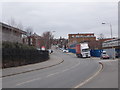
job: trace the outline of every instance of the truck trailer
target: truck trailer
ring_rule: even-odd
[[[76,44],[76,56],[80,58],[90,58],[91,54],[90,56],[90,50],[88,44],[89,43],[78,43],[80,44]]]

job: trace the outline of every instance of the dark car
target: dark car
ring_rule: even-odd
[[[109,55],[104,51],[103,51],[100,58],[103,59],[109,59]]]
[[[53,53],[53,50],[50,49],[48,50],[50,54]]]

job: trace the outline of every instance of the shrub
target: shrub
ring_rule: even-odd
[[[14,67],[24,65],[36,63],[45,61],[49,59],[49,52],[47,51],[38,50],[31,46],[25,45],[19,43],[3,42],[2,45],[2,68]]]
[[[17,48],[22,49],[35,49],[35,47],[26,45],[24,44],[19,43],[15,42],[11,42],[5,41],[6,42],[2,42],[2,48],[14,48],[14,49],[16,48],[19,49]]]

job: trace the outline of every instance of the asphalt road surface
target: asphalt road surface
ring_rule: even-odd
[[[91,60],[90,58],[86,59],[77,58],[76,56],[67,54],[60,51],[61,50],[55,50],[53,54],[64,59],[64,62],[60,64],[59,65],[44,69],[31,72],[20,74],[13,76],[6,77],[2,78],[2,87],[5,88],[73,88],[80,84],[81,83],[85,80],[87,79],[99,70],[100,66],[97,60]]]
[[[102,71],[95,77],[89,82],[82,86],[81,88],[118,88],[118,60],[105,60],[101,62],[104,64],[104,67]]]

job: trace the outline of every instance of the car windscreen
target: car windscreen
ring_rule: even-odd
[[[101,53],[104,54],[106,54],[106,52]]]

